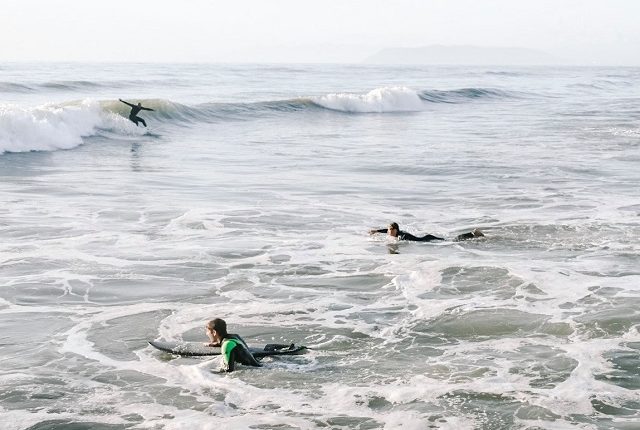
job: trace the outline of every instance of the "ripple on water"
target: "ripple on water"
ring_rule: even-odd
[[[415,328],[416,331],[440,335],[457,339],[478,340],[489,338],[520,337],[539,332],[548,320],[549,316],[529,313],[517,310],[501,308],[473,310],[467,311],[457,308],[436,317],[432,321],[418,323]]]

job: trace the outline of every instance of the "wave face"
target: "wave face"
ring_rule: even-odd
[[[421,99],[432,103],[463,103],[478,99],[493,98],[508,98],[513,97],[513,95],[504,91],[484,88],[465,88],[461,89],[442,91],[437,90],[429,91],[425,91],[419,94]]]
[[[146,111],[141,113],[142,117],[163,125],[189,125],[194,123],[244,120],[267,115],[284,115],[302,111],[327,110],[339,113],[376,113],[415,112],[425,110],[433,103],[463,103],[482,98],[509,97],[506,93],[495,90],[474,88],[446,91],[429,91],[417,92],[406,87],[381,87],[363,94],[337,93],[313,97],[248,103],[207,103],[188,105],[162,99],[138,99],[145,107],[153,108],[153,112]],[[141,135],[145,131],[128,121],[129,107],[115,100],[98,101],[84,100],[55,104],[47,104],[30,108],[23,108],[10,105],[0,105],[0,153],[9,152],[45,151],[73,148],[83,143],[86,138],[97,135],[112,138]]]

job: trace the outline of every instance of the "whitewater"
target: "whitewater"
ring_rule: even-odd
[[[91,428],[96,429],[332,428],[353,429],[633,429],[640,423],[640,102],[640,68],[450,67],[327,65],[87,64],[0,63],[0,420],[3,429]],[[302,356],[265,358],[262,366],[219,375],[220,358],[178,358],[153,349],[147,340],[205,341],[204,323],[219,316],[252,345],[294,343],[312,348]],[[396,221],[405,232],[443,236],[444,242],[412,243],[367,233]],[[149,127],[137,127],[128,120],[129,110],[118,98],[154,109],[140,112]],[[480,227],[485,238],[455,243],[454,236]]]

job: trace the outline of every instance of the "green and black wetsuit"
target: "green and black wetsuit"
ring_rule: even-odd
[[[222,370],[226,372],[231,372],[235,370],[235,364],[240,363],[249,366],[261,367],[260,363],[255,359],[249,350],[244,340],[239,335],[233,334],[229,334],[221,341],[221,350],[224,364]]]
[[[445,239],[429,234],[421,237],[417,237],[409,233],[399,230],[397,236],[399,240],[405,240],[412,241],[427,242],[439,240],[443,240]],[[386,229],[379,229],[375,231],[378,233],[387,233],[388,230]]]

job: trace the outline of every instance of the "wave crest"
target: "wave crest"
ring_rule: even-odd
[[[365,94],[358,94],[342,93],[330,94],[310,99],[315,103],[324,108],[338,111],[349,112],[374,113],[393,112],[404,112],[419,111],[423,109],[424,105],[418,93],[406,87],[383,87],[371,91]]]

